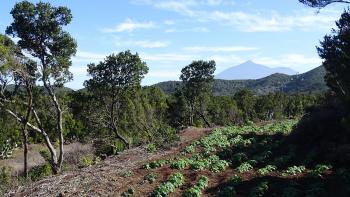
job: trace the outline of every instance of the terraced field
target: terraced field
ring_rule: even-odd
[[[288,143],[288,136],[297,121],[293,120],[284,121],[257,125],[253,124],[212,129],[214,130],[190,129],[180,134],[181,142],[178,146],[166,151],[160,151],[153,153],[147,153],[146,147],[128,150],[120,155],[106,160],[101,164],[83,169],[78,172],[67,172],[59,176],[46,179],[24,188],[20,188],[14,192],[21,196],[124,196],[153,196],[157,197],[174,196],[194,197],[199,196],[290,196],[348,196],[349,169],[335,167],[326,163],[315,163],[312,151],[305,150],[305,154],[299,152],[295,145]]]

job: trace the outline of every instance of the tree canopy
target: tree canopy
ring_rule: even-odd
[[[350,71],[350,9],[345,10],[341,17],[336,23],[337,28],[332,30],[332,34],[325,36],[323,41],[321,42],[321,46],[317,48],[320,56],[323,60],[323,65],[327,70],[325,78],[328,86],[339,96],[343,98],[348,101],[350,101],[350,77],[349,79]]]
[[[344,3],[349,4],[350,2],[350,1],[346,0],[298,0],[302,3],[308,6],[318,8],[323,8],[330,4],[335,3]]]

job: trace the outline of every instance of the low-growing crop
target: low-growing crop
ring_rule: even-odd
[[[183,158],[181,159],[175,160],[171,162],[170,167],[174,169],[182,169],[186,168],[189,164],[190,163],[188,159],[187,158]]]
[[[265,175],[276,170],[277,168],[276,166],[272,165],[268,165],[263,168],[260,168],[257,172],[261,175]]]
[[[282,176],[295,175],[297,175],[304,172],[306,170],[305,166],[290,166],[292,167],[288,167],[287,170],[285,170],[282,174]]]
[[[151,183],[155,182],[158,177],[156,174],[152,173],[148,174],[144,177],[144,180],[146,180],[150,183]]]
[[[333,167],[329,165],[316,165],[314,169],[309,172],[310,175],[314,177],[322,177],[322,176],[326,171],[331,169]]]
[[[247,162],[242,163],[240,166],[237,167],[238,172],[242,173],[247,172],[253,169],[253,166]]]
[[[220,172],[226,169],[229,165],[229,163],[227,161],[223,160],[218,160],[216,161],[211,163],[209,167],[209,169],[210,171],[215,173]]]
[[[154,191],[152,195],[152,196],[157,197],[162,197],[167,196],[171,193],[175,191],[175,189],[183,185],[185,181],[185,180],[184,176],[180,173],[175,173],[171,175],[170,174],[169,180],[159,185]]]
[[[266,181],[264,181],[260,183],[250,191],[249,196],[250,197],[260,197],[264,196],[264,195],[267,191],[269,189],[268,184],[268,182]]]
[[[121,196],[122,197],[130,197],[134,196],[135,192],[135,189],[133,188],[129,188],[129,189],[122,193]]]
[[[201,176],[198,181],[193,187],[189,188],[184,192],[182,196],[185,197],[201,197],[202,195],[202,190],[203,190],[208,187],[208,185],[209,181],[207,177],[203,176]]]
[[[152,169],[159,168],[168,163],[168,161],[166,160],[157,160],[159,161],[155,161],[145,164],[144,164],[142,168],[145,169]]]
[[[234,186],[238,185],[242,183],[242,180],[240,176],[239,175],[236,175],[232,176],[229,180],[229,184],[233,186]]]

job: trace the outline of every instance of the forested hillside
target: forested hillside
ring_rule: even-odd
[[[213,86],[213,91],[214,95],[234,95],[238,91],[242,89],[248,89],[259,95],[281,92],[288,93],[310,93],[308,92],[319,93],[328,90],[325,81],[324,83],[325,69],[321,66],[302,74],[289,76],[289,75],[282,74],[276,73],[264,78],[259,79],[255,80],[225,80],[215,79]],[[168,82],[163,82],[153,85],[161,88],[165,92],[169,94],[175,92],[176,88],[180,86],[182,82],[176,81],[166,81]]]
[[[217,67],[216,60],[193,60],[182,66],[179,81],[162,82],[152,86],[142,86],[142,81],[152,68],[147,64],[153,60],[128,50],[112,52],[100,61],[85,65],[88,76],[83,83],[83,88],[77,91],[64,87],[74,78],[70,69],[78,49],[78,42],[68,31],[67,26],[74,18],[70,8],[43,2],[34,3],[24,0],[15,3],[10,13],[12,19],[4,34],[0,33],[0,196],[119,196],[124,197],[141,196],[160,197],[175,196],[190,197],[213,196],[221,197],[242,196],[254,197],[273,196],[289,197],[306,196],[325,196],[348,197],[350,190],[350,9],[344,10],[334,28],[323,39],[317,49],[323,65],[305,73],[291,76],[278,73],[256,80],[217,80],[213,77]],[[116,32],[127,31],[131,35],[138,29],[159,28],[152,23],[133,23],[129,18],[125,24],[112,29],[103,30]],[[256,47],[191,47],[183,50],[212,52],[255,51]],[[298,0],[303,4],[321,9],[335,2],[349,4],[349,1],[323,0]],[[161,47],[163,43],[137,42],[152,48]],[[172,55],[166,54],[162,59],[172,60]],[[192,16],[198,12],[186,12]],[[169,73],[157,73],[164,77]],[[167,26],[175,23],[167,21]],[[127,46],[135,43],[127,42]]]

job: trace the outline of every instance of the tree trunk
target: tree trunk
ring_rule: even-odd
[[[47,82],[44,77],[43,82],[44,80],[44,86],[48,92],[51,99],[54,105],[56,110],[57,125],[57,130],[59,137],[59,148],[60,152],[59,153],[58,162],[57,159],[57,155],[56,157],[56,161],[52,161],[54,173],[56,174],[60,171],[63,164],[64,146],[63,126],[63,115],[62,110],[54,91],[51,86]]]
[[[208,127],[209,127],[210,129],[211,125],[204,115],[203,113],[199,112],[198,113],[199,115],[203,120],[207,126]]]
[[[24,164],[23,173],[26,178],[28,177],[28,138],[27,131],[24,131],[23,134],[23,142],[24,152],[23,150],[24,156]]]

